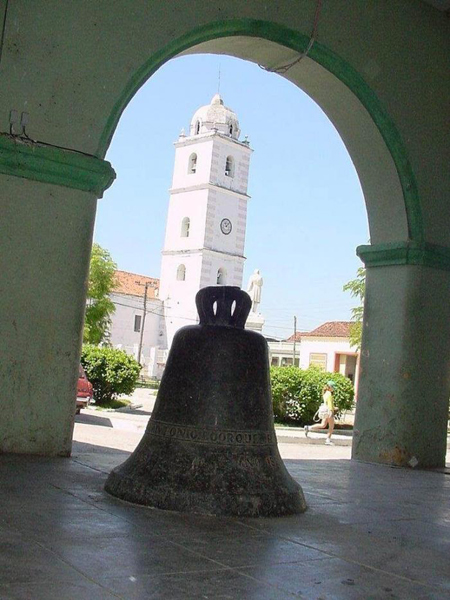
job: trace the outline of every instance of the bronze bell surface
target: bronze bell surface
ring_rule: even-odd
[[[267,342],[261,334],[243,329],[252,304],[249,295],[235,286],[215,286],[201,289],[195,297],[201,324],[183,327],[175,335],[161,382],[154,409],[143,438],[129,459],[110,473],[105,486],[107,492],[126,501],[162,509],[222,516],[280,516],[304,512],[306,504],[301,487],[290,476],[279,454],[274,428]]]

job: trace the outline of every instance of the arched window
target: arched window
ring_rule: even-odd
[[[233,133],[233,126],[234,125],[230,124],[229,129],[229,134],[232,135]]]
[[[190,221],[189,217],[185,217],[182,221],[181,230],[181,237],[189,237],[190,229]]]
[[[234,160],[232,156],[228,156],[226,160],[225,171],[225,175],[231,177],[235,176],[234,175]]]
[[[188,173],[190,174],[194,174],[196,173],[197,165],[197,155],[198,154],[194,153],[190,155],[189,162]]]
[[[200,132],[200,130],[201,124],[199,120],[197,120],[195,126],[195,133],[197,136]]]
[[[186,277],[186,268],[184,264],[180,264],[177,269],[177,280],[180,281],[185,281]]]
[[[225,269],[222,267],[218,269],[217,276],[217,281],[216,279],[217,285],[226,285],[226,269]]]

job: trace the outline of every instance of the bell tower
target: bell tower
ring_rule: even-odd
[[[188,137],[183,130],[175,144],[175,159],[161,267],[160,298],[164,303],[164,315],[169,349],[175,332],[182,326],[197,323],[195,296],[199,289],[213,285],[229,285],[242,287],[248,194],[247,190],[250,158],[252,151],[247,140],[239,141],[240,129],[236,114],[225,106],[220,95],[216,94],[209,105],[204,106],[197,110],[192,119]]]

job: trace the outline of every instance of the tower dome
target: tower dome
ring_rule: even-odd
[[[191,121],[190,130],[190,135],[197,135],[202,133],[206,133],[210,131],[216,131],[229,136],[234,139],[238,139],[240,133],[239,122],[235,113],[229,108],[225,106],[223,100],[219,94],[215,94],[212,99],[210,104],[200,107],[195,113]]]

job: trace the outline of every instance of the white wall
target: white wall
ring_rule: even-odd
[[[176,149],[175,154],[174,167],[172,183],[172,190],[182,189],[209,182],[213,148],[213,134],[206,134],[188,138],[181,138],[174,144]],[[196,153],[197,157],[196,174],[189,173],[189,158],[192,153]]]
[[[226,136],[215,135],[212,154],[211,175],[211,181],[219,186],[231,189],[241,194],[247,194],[250,157],[252,152],[249,146],[233,140]],[[233,177],[227,176],[225,173],[226,160],[229,155],[234,159],[234,168]]]
[[[300,352],[300,368],[305,369],[309,368],[310,356],[311,353],[326,354],[327,358],[326,370],[334,373],[335,359],[335,355],[341,353],[352,353],[356,351],[350,344],[347,339],[339,338],[309,338],[305,337],[301,339]]]
[[[203,247],[205,236],[205,225],[207,218],[207,211],[209,191],[208,188],[203,188],[171,194],[168,210],[165,237],[164,246],[164,250],[178,251],[192,249],[198,249]],[[189,237],[181,237],[182,222],[185,217],[190,218],[190,224]]]
[[[247,205],[248,199],[244,196],[232,192],[228,192],[219,188],[213,188],[209,190],[205,237],[205,246],[219,251],[240,255],[244,254],[247,215]],[[219,227],[224,218],[230,219],[232,226],[232,230],[228,235],[224,235]]]
[[[120,347],[128,353],[136,357],[137,355],[140,337],[140,333],[134,331],[135,315],[143,316],[143,297],[114,293],[110,296],[116,307],[116,311],[112,317],[112,322],[110,328],[110,342],[113,347]],[[142,355],[144,359],[145,364],[148,364],[152,347],[165,345],[164,325],[160,316],[162,313],[162,302],[158,299],[149,299],[147,302],[147,311],[144,331]]]

